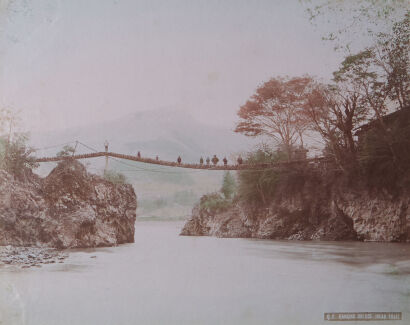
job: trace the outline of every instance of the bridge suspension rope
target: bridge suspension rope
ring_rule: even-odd
[[[69,142],[63,143],[55,145],[49,146],[38,148],[33,148],[34,151],[38,151],[50,149],[60,147],[71,144],[77,142],[75,141],[71,141]]]
[[[125,162],[120,159],[118,159],[114,157],[109,157],[109,159],[113,160],[123,165],[134,168],[133,169],[128,171],[147,172],[153,172],[171,174],[181,174],[181,172],[171,172],[173,171],[146,168],[139,166],[132,165]],[[82,145],[88,149],[93,151],[96,153],[100,152],[96,149],[79,141],[77,142]]]
[[[160,166],[186,168],[193,170],[221,170],[219,171],[233,170],[265,171],[271,169],[276,169],[285,166],[306,164],[309,163],[326,163],[331,162],[331,159],[323,157],[307,159],[288,161],[277,162],[257,164],[250,164],[230,165],[226,164],[222,165],[213,164],[215,165],[194,164],[177,162],[173,162],[149,158],[143,158],[139,155],[136,156],[120,154],[112,152],[101,152],[78,140],[74,142],[83,146],[89,150],[93,151],[93,153],[72,155],[71,157],[47,157],[37,158],[36,161],[41,162],[58,161],[68,159],[81,159],[101,157],[106,157],[125,165],[131,167],[136,171],[154,172],[163,173],[179,173],[177,172],[172,172],[164,170],[144,168],[125,163],[123,160],[128,160],[143,163],[158,165]],[[50,146],[49,148],[58,146]],[[73,143],[73,141],[68,143]]]

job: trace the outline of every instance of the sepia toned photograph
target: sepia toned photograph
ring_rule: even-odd
[[[0,325],[372,325],[410,325],[410,4],[409,0],[0,0]]]

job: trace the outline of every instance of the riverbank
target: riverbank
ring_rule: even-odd
[[[0,267],[8,267],[8,266],[21,268],[22,269],[34,267],[40,267],[45,264],[63,263],[68,256],[67,252],[62,251],[50,248],[24,247],[0,246]]]
[[[364,187],[347,186],[334,178],[329,179],[308,169],[304,174],[296,179],[298,186],[290,186],[289,182],[278,185],[274,195],[269,203],[252,203],[241,197],[230,200],[223,199],[220,194],[216,193],[203,196],[200,201],[193,209],[191,218],[186,222],[180,235],[252,238],[267,239],[302,240],[330,240],[338,241],[342,240],[390,242],[410,242],[410,195],[406,190],[396,195],[385,191],[370,190]]]

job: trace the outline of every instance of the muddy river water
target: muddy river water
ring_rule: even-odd
[[[182,237],[178,235],[183,224],[179,222],[136,221],[135,243],[117,247],[71,251],[64,263],[49,264],[34,268],[23,269],[14,266],[0,267],[0,324],[53,325],[68,324],[101,325],[158,324],[339,324],[323,320],[325,312],[402,312],[403,320],[374,322],[379,325],[396,324],[410,324],[410,245],[391,243],[272,241],[244,239],[223,239],[207,237]],[[355,324],[355,322],[344,322],[341,324]],[[373,322],[363,322],[367,325]]]

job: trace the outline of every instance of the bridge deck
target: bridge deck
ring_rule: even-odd
[[[274,163],[256,164],[248,165],[250,164],[232,165],[214,165],[182,163],[173,162],[148,158],[144,158],[130,155],[127,155],[110,152],[95,152],[97,153],[82,154],[65,157],[45,157],[37,158],[35,162],[47,162],[60,161],[70,159],[84,159],[100,157],[111,157],[145,163],[173,167],[194,169],[211,170],[249,170],[273,168],[288,165],[294,165],[310,163],[325,163],[331,161],[327,158],[323,157],[300,160],[286,161]]]

